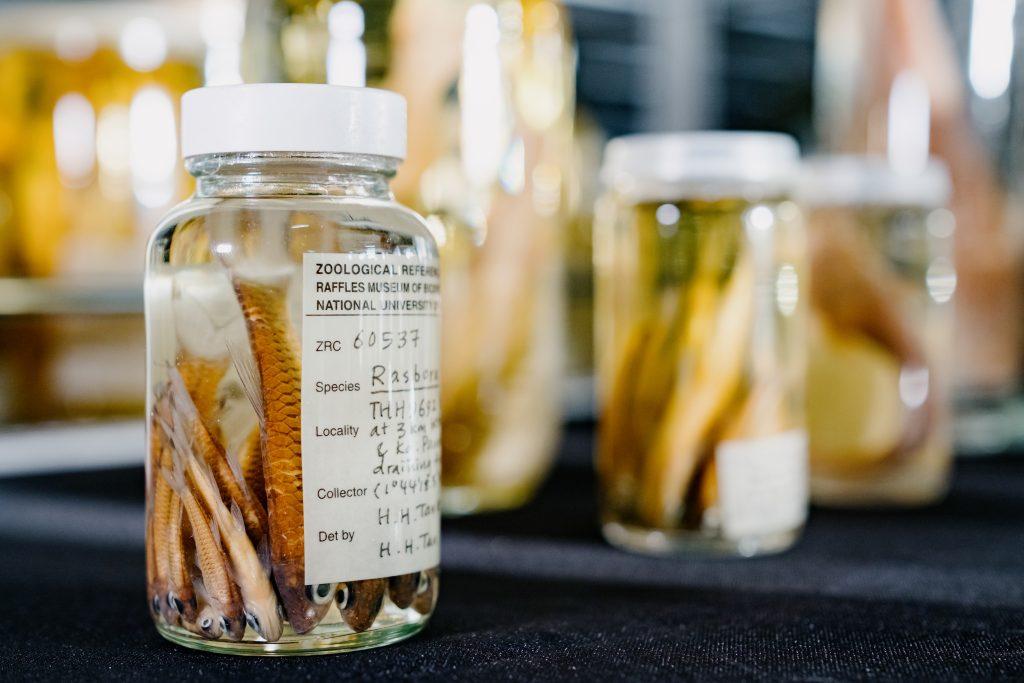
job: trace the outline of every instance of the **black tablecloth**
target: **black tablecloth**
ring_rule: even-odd
[[[130,470],[0,482],[0,678],[265,678],[594,679],[722,678],[727,679],[968,679],[1024,676],[1024,458],[1005,457],[959,464],[954,492],[942,506],[909,512],[814,512],[802,543],[785,555],[753,560],[652,559],[619,552],[602,543],[596,525],[590,465],[591,429],[569,429],[557,468],[536,501],[519,511],[448,521],[444,524],[442,597],[432,623],[421,636],[388,648],[336,656],[288,659],[240,658],[194,652],[166,643],[153,630],[144,602],[141,471]]]

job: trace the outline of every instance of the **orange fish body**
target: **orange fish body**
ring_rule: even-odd
[[[262,437],[259,427],[253,429],[243,444],[238,458],[244,480],[249,489],[265,509],[267,504],[261,452],[262,446]]]
[[[211,601],[223,618],[223,631],[231,640],[242,640],[245,628],[245,617],[241,595],[231,575],[227,557],[213,533],[209,517],[189,490],[182,493],[181,499],[190,524],[195,542],[196,563],[199,565],[204,585]]]
[[[170,518],[167,530],[168,587],[169,589],[168,600],[174,604],[184,623],[194,623],[196,616],[197,600],[193,589],[192,576],[188,562],[188,553],[186,549],[186,539],[184,533],[184,512],[181,498],[174,492],[171,499]]]
[[[244,315],[254,358],[258,369],[263,416],[262,460],[269,518],[269,540],[273,576],[289,621],[296,632],[306,633],[316,626],[330,607],[330,603],[316,604],[307,597],[304,569],[304,526],[301,447],[301,363],[287,315],[286,288],[242,281],[236,279],[234,284]]]
[[[166,457],[163,444],[154,439],[154,459],[156,463],[152,471],[153,503],[151,514],[151,544],[154,548],[153,555],[154,576],[150,586],[155,599],[154,606],[168,624],[177,624],[179,620],[176,612],[168,601],[170,566],[170,559],[168,542],[169,538],[168,530],[171,525],[173,491],[161,472],[162,465]]]

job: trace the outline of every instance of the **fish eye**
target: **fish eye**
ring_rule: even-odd
[[[201,620],[200,625],[203,630],[209,632],[213,625],[213,621],[208,617],[206,617]]]
[[[339,608],[343,609],[347,607],[349,602],[350,594],[349,586],[346,583],[336,594],[336,600]]]
[[[428,590],[429,586],[429,579],[425,573],[421,573],[419,578],[419,582],[417,588],[417,593],[420,594],[424,593]]]
[[[309,585],[306,586],[306,594],[309,601],[315,604],[320,605],[328,603],[331,598],[331,594],[335,584],[323,583],[315,586]]]
[[[250,628],[251,628],[255,631],[260,631],[260,623],[258,617],[254,614],[250,612],[245,612],[245,616],[246,622]]]
[[[172,594],[169,594],[168,599],[168,604],[173,608],[180,614],[184,612],[185,606],[183,601],[182,601],[176,596]]]

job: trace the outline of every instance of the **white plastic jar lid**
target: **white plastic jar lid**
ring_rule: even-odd
[[[386,90],[317,84],[284,84],[272,83],[203,87],[186,92],[182,97],[181,134],[183,157],[220,153],[265,152],[342,153],[375,155],[404,159],[406,151],[406,103],[402,96]]]
[[[942,161],[932,158],[919,172],[907,173],[895,169],[885,157],[873,155],[817,155],[806,158],[798,187],[798,199],[807,206],[901,206],[944,207],[950,199],[951,183],[947,168]]]
[[[778,133],[717,131],[713,132],[683,132],[640,134],[615,138],[606,145],[602,177],[604,184],[637,200],[649,200],[734,194],[740,196],[757,189],[769,192],[789,192],[799,169],[799,147],[792,137]]]

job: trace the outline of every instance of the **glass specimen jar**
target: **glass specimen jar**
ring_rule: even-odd
[[[442,504],[446,513],[461,514],[520,506],[534,494],[552,464],[561,428],[563,371],[565,354],[563,242],[568,224],[574,102],[574,59],[564,6],[550,0],[488,0],[483,2],[403,0],[394,4],[389,36],[391,60],[384,83],[407,96],[413,116],[408,162],[396,179],[396,193],[440,229],[444,345],[442,353]]]
[[[607,189],[599,203],[595,225],[596,333],[601,412],[597,462],[604,536],[614,545],[643,552],[692,551],[747,556],[783,550],[798,538],[806,517],[808,496],[803,401],[805,352],[803,287],[805,248],[800,212],[789,197],[798,163],[798,146],[790,137],[774,133],[714,133],[641,134],[612,140],[607,147],[602,175]]]
[[[822,152],[885,155],[895,167],[914,174],[933,156],[945,163],[952,183],[948,206],[956,221],[953,250],[957,279],[952,331],[957,361],[945,369],[954,405],[954,434],[957,454],[969,456],[1005,453],[1024,443],[1024,293],[1024,194],[1021,190],[1023,110],[1016,105],[1024,92],[1024,79],[1020,78],[1022,34],[1016,27],[1022,15],[1019,1],[975,2],[971,0],[863,1],[825,0],[819,3],[815,58],[815,130]]]
[[[269,84],[214,87],[191,91],[182,98],[183,156],[198,185],[195,194],[160,223],[150,242],[145,284],[148,360],[147,560],[149,601],[159,632],[170,640],[193,648],[244,654],[316,654],[384,645],[413,635],[426,624],[438,595],[440,446],[438,254],[432,236],[419,216],[393,201],[388,183],[405,151],[405,107],[402,97],[385,91],[322,85]]]
[[[568,10],[558,0],[274,0],[247,25],[242,71],[247,80],[280,80],[378,86],[406,96],[410,121],[408,155],[392,184],[397,199],[424,215],[438,237],[442,268],[443,345],[442,354],[442,508],[451,515],[513,508],[529,500],[546,475],[554,459],[563,417],[562,376],[566,349],[564,246],[573,212],[573,124],[575,97],[575,52],[569,32]]]
[[[812,158],[806,162],[799,196],[806,208],[811,269],[811,302],[807,404],[813,501],[827,505],[917,505],[932,502],[944,494],[948,485],[952,454],[948,375],[952,367],[952,299],[956,284],[953,256],[954,217],[946,207],[951,185],[944,165],[934,160],[923,170],[912,174],[896,172],[884,157],[840,155]]]

